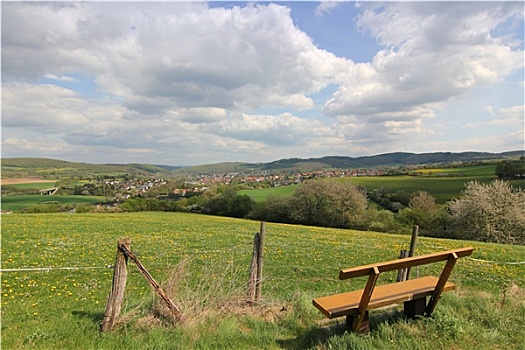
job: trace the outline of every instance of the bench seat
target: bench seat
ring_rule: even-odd
[[[433,276],[424,277],[375,287],[368,305],[367,310],[375,309],[389,305],[417,299],[432,295],[435,289],[439,279]],[[317,298],[313,300],[314,306],[330,319],[338,317],[357,314],[357,310],[364,290],[355,291],[322,297]],[[455,289],[455,284],[446,281],[443,291],[450,291]]]

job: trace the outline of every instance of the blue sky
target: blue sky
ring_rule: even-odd
[[[394,152],[475,151],[499,152],[524,149],[524,11],[523,2],[300,2],[172,2],[150,3],[60,2],[2,2],[2,157],[44,157],[92,163],[144,163],[178,165],[196,165],[230,161],[264,162],[293,157],[306,158],[336,155],[351,157]]]

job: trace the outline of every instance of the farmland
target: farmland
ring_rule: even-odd
[[[46,180],[39,178],[11,178],[9,179],[2,179],[1,184],[5,186],[8,185],[18,187],[23,186],[21,187],[38,188],[45,188],[53,185],[57,181],[53,180]]]
[[[264,189],[254,190],[242,190],[238,191],[238,195],[249,195],[253,200],[257,202],[261,202],[265,201],[268,197],[272,196],[277,197],[285,197],[290,195],[294,192],[298,185],[292,185],[290,186],[272,187]]]
[[[12,210],[17,211],[25,209],[23,208],[34,207],[40,205],[60,204],[65,205],[77,205],[99,203],[103,203],[106,199],[101,196],[64,196],[56,195],[52,196],[32,195],[18,195],[16,196],[2,196],[1,206],[3,210]]]
[[[453,198],[457,198],[465,188],[465,184],[470,181],[477,181],[483,183],[491,182],[497,178],[494,171],[495,165],[483,165],[481,166],[451,168],[437,168],[421,169],[417,170],[418,176],[410,175],[376,176],[350,177],[340,178],[340,181],[348,181],[354,184],[362,187],[369,191],[381,189],[385,189],[392,193],[399,191],[410,193],[417,191],[426,191],[436,198],[436,202],[441,203],[445,203]],[[295,187],[283,187],[240,191],[239,194],[244,194],[248,195],[258,202],[263,201],[269,196],[286,196],[292,193]],[[518,187],[525,187],[525,180],[510,180],[511,185]]]
[[[164,348],[203,349],[303,349],[389,348],[394,342],[403,348],[426,349],[491,349],[496,348],[521,349],[525,341],[524,335],[516,325],[525,323],[525,264],[507,264],[524,262],[525,247],[426,238],[420,237],[417,250],[419,254],[472,245],[475,249],[472,259],[460,259],[450,279],[458,285],[457,293],[446,293],[438,305],[434,317],[412,321],[399,319],[395,310],[388,311],[389,318],[383,318],[384,311],[375,312],[370,336],[364,337],[344,333],[338,328],[327,328],[322,316],[311,304],[312,297],[361,288],[362,281],[342,282],[337,280],[338,269],[397,257],[400,249],[407,249],[410,236],[273,224],[267,224],[263,290],[263,299],[258,306],[242,304],[251,258],[253,235],[259,228],[259,222],[181,213],[134,213],[130,214],[15,214],[2,217],[1,277],[2,345],[3,349],[129,349]],[[186,262],[178,289],[171,295],[186,316],[183,323],[175,326],[164,324],[151,313],[154,296],[147,283],[131,263],[120,327],[115,332],[100,334],[99,329],[111,283],[117,238],[131,237],[133,251],[156,279],[163,284],[178,263]],[[420,268],[419,274],[438,273],[439,265]],[[225,296],[236,298],[237,302],[226,304]],[[393,273],[382,281],[396,279]]]

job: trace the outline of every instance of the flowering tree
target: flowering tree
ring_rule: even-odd
[[[462,238],[489,242],[519,244],[525,244],[525,191],[521,188],[514,188],[505,181],[497,180],[487,184],[481,184],[476,181],[467,183],[466,188],[460,199],[454,200],[448,204],[452,215],[452,224],[454,229]]]

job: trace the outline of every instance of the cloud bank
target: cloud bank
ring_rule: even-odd
[[[371,62],[355,63],[351,57],[340,57],[316,46],[313,33],[307,33],[295,24],[292,9],[287,6],[267,3],[222,7],[212,3],[2,3],[2,156],[37,156],[96,162],[141,162],[171,164],[199,164],[223,161],[267,161],[288,157],[312,157],[326,155],[364,155],[405,149],[407,141],[418,142],[436,133],[428,120],[447,117],[438,115],[449,102],[482,88],[500,84],[523,69],[523,42],[515,33],[523,20],[523,7],[518,3],[364,3],[357,6],[358,15],[353,19],[358,29],[381,46]],[[523,110],[523,103],[500,107],[483,105],[478,109],[485,114],[497,113],[491,126],[498,126],[512,138],[494,144],[494,151],[516,149],[523,145],[523,132],[512,133],[507,129],[524,127],[512,111]],[[325,17],[336,10],[331,3],[322,2],[311,15]],[[465,129],[475,130],[491,121],[477,120],[466,124]]]

